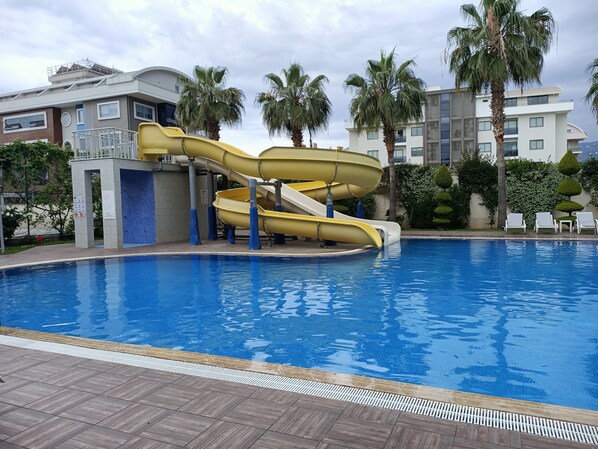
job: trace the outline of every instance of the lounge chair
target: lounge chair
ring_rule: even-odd
[[[558,226],[556,221],[550,212],[536,212],[535,230],[536,234],[539,229],[550,229],[557,233]]]
[[[593,229],[595,235],[598,233],[598,219],[594,219],[592,212],[576,212],[576,218],[575,225],[577,229],[578,234],[585,229]]]
[[[505,233],[510,229],[521,229],[525,234],[526,228],[526,224],[522,213],[509,213],[504,227]]]

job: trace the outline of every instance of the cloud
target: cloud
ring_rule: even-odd
[[[255,153],[273,144],[290,144],[290,139],[269,137],[261,122],[260,112],[254,101],[256,94],[266,89],[264,75],[271,72],[278,73],[292,62],[299,62],[311,77],[324,73],[329,79],[327,92],[333,104],[333,114],[328,131],[314,138],[322,148],[348,144],[348,134],[344,127],[351,95],[343,89],[343,82],[350,73],[364,74],[367,59],[378,58],[381,50],[397,52],[400,60],[415,58],[417,75],[431,86],[452,87],[455,81],[442,60],[448,29],[464,24],[459,8],[463,2],[454,0],[413,0],[409,2],[326,0],[319,1],[291,0],[284,2],[273,0],[173,0],[108,0],[100,2],[84,2],[77,0],[49,1],[21,1],[1,0],[0,39],[4,44],[0,59],[3,75],[0,81],[0,93],[47,85],[46,67],[88,58],[102,64],[128,71],[155,65],[169,66],[189,74],[195,65],[221,65],[229,68],[228,85],[242,89],[246,95],[246,115],[241,129],[223,129],[222,139]],[[521,4],[528,14],[544,5],[552,12],[558,23],[558,39],[547,57],[543,75],[543,85],[560,85],[564,91],[563,97],[575,99],[575,108],[568,120],[582,127],[590,136],[590,140],[598,140],[596,122],[583,98],[588,89],[586,67],[596,56],[598,3],[593,0],[578,0],[574,4],[560,0],[522,0]]]

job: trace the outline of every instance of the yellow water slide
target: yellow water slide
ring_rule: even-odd
[[[381,165],[375,158],[356,153],[330,150],[286,148],[275,147],[264,151],[257,158],[225,143],[186,135],[181,129],[161,126],[155,123],[142,123],[139,128],[138,143],[139,159],[155,161],[161,156],[167,155],[205,158],[208,169],[223,173],[232,178],[246,184],[249,176],[268,181],[278,179],[308,180],[313,182],[291,184],[282,191],[283,197],[301,195],[290,203],[305,214],[305,203],[313,200],[300,193],[301,189],[315,200],[321,200],[328,184],[333,185],[334,198],[361,196],[377,187],[382,175]],[[333,218],[271,211],[259,207],[258,212],[259,229],[267,233],[279,233],[319,239],[370,245],[381,247],[383,243],[380,234],[372,225],[349,217]],[[249,215],[250,209],[248,189],[233,189],[219,192],[214,203],[220,220],[224,223],[249,228]],[[263,198],[268,197],[268,192],[262,189]]]

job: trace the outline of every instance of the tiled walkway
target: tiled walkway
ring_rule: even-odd
[[[542,448],[586,448],[590,446],[505,430],[447,421],[400,412],[252,386],[34,350],[0,345],[0,374],[5,381],[0,387],[0,449],[39,448],[105,448],[158,449],[179,448],[317,448],[321,449],[382,448],[502,449],[507,448],[537,449]],[[146,252],[148,247],[123,250],[77,249],[72,245],[38,247],[19,254],[0,257],[0,267],[69,258],[92,257]],[[331,255],[354,247],[341,245],[333,248],[319,248],[317,242],[300,242],[291,245],[266,249],[262,254],[281,254],[290,250],[297,256]],[[219,252],[246,253],[246,245],[227,246],[225,242],[218,242],[192,248],[185,243],[158,246],[150,249],[159,252]],[[562,238],[577,239],[573,233]],[[504,238],[504,233],[496,233],[496,238]],[[462,237],[475,237],[470,232]],[[483,232],[482,237],[495,237]],[[589,235],[582,239],[596,239]]]
[[[6,383],[0,385],[0,449],[36,448],[127,448],[134,449],[208,448],[295,449],[401,448],[424,449],[586,448],[590,446],[539,437],[510,431],[421,417],[417,415],[239,384],[33,350],[0,345],[0,366]]]

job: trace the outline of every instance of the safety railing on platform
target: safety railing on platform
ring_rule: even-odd
[[[110,158],[134,159],[138,159],[137,148],[138,132],[117,128],[98,128],[74,132],[74,159],[81,159]]]

